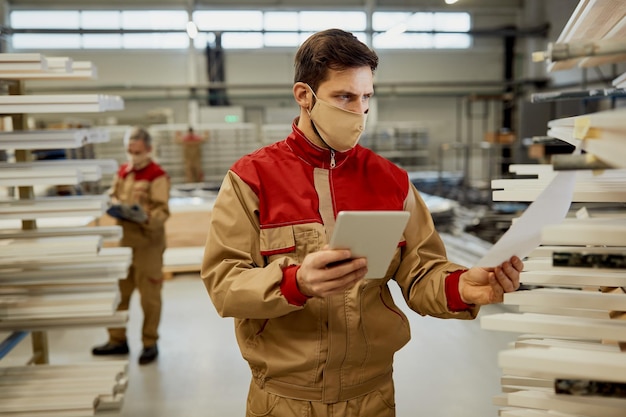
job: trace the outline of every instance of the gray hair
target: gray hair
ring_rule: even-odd
[[[143,141],[147,147],[151,147],[152,138],[146,129],[141,127],[135,127],[128,130],[124,137],[124,146],[128,146],[129,142],[139,140]]]

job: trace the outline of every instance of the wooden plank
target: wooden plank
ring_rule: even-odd
[[[98,143],[109,140],[108,131],[102,128],[94,128],[90,129],[45,130],[0,132],[0,149],[57,149],[74,148],[79,147],[87,143]]]
[[[55,410],[33,411],[27,412],[5,413],[0,414],[3,417],[88,417],[93,415],[93,412],[90,410]]]
[[[502,351],[498,356],[499,367],[511,370],[519,369],[534,373],[540,378],[550,375],[561,378],[578,378],[617,382],[626,382],[626,356],[622,352],[596,351],[552,347],[548,348],[525,348]]]
[[[101,179],[103,170],[98,160],[53,160],[51,161],[46,161],[28,162],[16,164],[12,163],[0,163],[0,172],[8,178],[15,177],[16,179],[23,178],[35,179],[39,177],[51,177],[63,175],[68,176],[72,173],[77,179],[75,180],[77,184],[83,181],[97,181]],[[113,166],[117,167],[117,162],[113,165],[107,163],[106,167],[110,170]],[[60,184],[71,184],[69,183],[57,183]]]
[[[0,320],[8,321],[43,318],[50,319],[89,316],[93,317],[97,316],[110,317],[115,311],[119,302],[119,295],[117,290],[100,293],[96,292],[82,293],[51,294],[18,296],[5,296],[0,299]]]
[[[500,406],[507,406],[508,404],[508,399],[506,394],[500,394],[493,397],[492,396],[492,401],[493,405]]]
[[[70,236],[68,237],[46,237],[30,239],[0,239],[0,264],[4,264],[15,261],[30,262],[30,260],[53,256],[64,255],[96,255],[102,246],[102,236]]]
[[[541,339],[520,339],[514,343],[515,348],[533,347],[534,348],[545,348],[556,347],[572,349],[595,351],[614,352],[620,352],[619,347],[615,345],[596,342],[591,342],[562,339],[558,339],[545,338]]]
[[[73,113],[96,112],[124,110],[124,103],[121,97],[115,96],[88,94],[77,95],[67,94],[69,95],[18,95],[0,96],[0,113],[8,114],[25,113],[63,113],[68,112]]]
[[[3,331],[21,330],[42,331],[55,329],[76,328],[103,327],[125,327],[128,317],[127,312],[121,311],[116,311],[112,316],[93,316],[75,317],[48,319],[47,318],[11,320],[9,321],[0,321],[0,330]]]
[[[90,395],[68,395],[60,397],[48,398],[44,397],[38,398],[16,398],[4,399],[0,404],[0,413],[11,412],[45,411],[50,410],[56,411],[63,410],[90,410],[91,415],[95,415],[95,403],[98,396]]]
[[[0,239],[27,239],[49,237],[64,237],[77,236],[94,235],[101,236],[104,241],[119,240],[122,236],[122,230],[121,226],[93,226],[71,227],[61,227],[39,228],[31,230],[15,229],[8,229],[0,230]]]
[[[97,70],[93,63],[86,61],[74,61],[70,58],[66,57],[46,57],[47,69],[43,68],[39,70],[26,72],[22,71],[13,71],[9,68],[2,69],[2,65],[0,62],[0,79],[40,80],[92,80],[97,78]]]
[[[618,62],[626,60],[626,54],[619,55],[612,55],[601,57],[594,57],[584,58],[579,62],[579,66],[585,68],[593,67],[603,65],[609,63]],[[620,40],[626,39],[626,11],[621,11],[625,14],[606,34],[602,39],[605,40],[609,39]]]
[[[583,338],[589,340],[601,340],[606,339],[626,341],[626,322],[619,320],[602,320],[573,317],[556,316],[527,313],[521,314],[503,313],[485,316],[481,317],[481,325],[482,329],[524,333],[528,332],[549,335]]]
[[[105,379],[90,381],[74,379],[67,381],[60,381],[56,379],[53,381],[54,385],[47,381],[33,381],[31,377],[29,380],[6,384],[2,384],[2,390],[0,390],[0,399],[5,399],[21,397],[55,397],[65,395],[69,393],[76,394],[87,394],[96,396],[103,393],[113,393],[116,388],[116,383],[109,379]]]
[[[623,294],[616,294],[568,289],[541,288],[532,290],[518,291],[504,294],[504,304],[511,305],[540,306],[558,307],[572,309],[585,309],[603,311],[626,311],[626,296]]]
[[[130,262],[132,255],[132,249],[127,247],[115,247],[113,248],[104,248],[100,249],[99,253],[91,255],[83,255],[79,256],[70,254],[60,255],[54,257],[34,259],[27,263],[32,268],[55,267],[62,266],[71,268],[75,264],[107,264],[105,263],[117,264]],[[12,267],[23,267],[24,263],[11,263]],[[1,267],[0,269],[0,275],[7,273]],[[116,270],[119,265],[115,265]]]
[[[43,61],[45,58],[43,54],[39,53],[0,53],[0,65],[5,63],[14,62],[36,62]]]
[[[0,285],[7,286],[37,287],[41,289],[54,286],[63,288],[74,287],[82,285],[100,285],[109,283],[117,285],[117,281],[127,276],[128,269],[130,262],[110,265],[105,263],[86,265],[79,264],[68,268],[59,269],[55,268],[44,268],[31,270],[27,269],[12,271],[2,271],[0,274]]]
[[[626,191],[590,191],[575,191],[572,200],[574,202],[604,202],[621,203],[626,201]],[[542,190],[525,190],[505,191],[497,190],[492,193],[492,197],[494,201],[504,201],[527,202],[531,202],[536,200]]]
[[[522,272],[520,280],[523,284],[530,285],[566,286],[577,287],[597,287],[602,286],[617,287],[626,286],[626,277],[623,273],[613,272],[600,272],[577,270],[570,272],[544,271],[528,272]]]
[[[504,411],[499,415],[502,417],[581,417],[570,414],[566,414],[560,413],[556,414],[551,411],[542,410],[524,409],[516,408],[518,409],[509,409]]]
[[[554,384],[554,380],[552,379],[538,378],[524,377],[512,375],[503,375],[501,378],[501,385],[510,385],[530,387],[553,388]]]
[[[617,88],[622,88],[626,87],[626,71],[625,73],[619,76],[612,81],[612,85]]]
[[[511,164],[509,167],[509,172],[514,173],[518,175],[538,175],[539,178],[553,178],[554,174],[551,174],[554,172],[552,164]]]
[[[580,139],[589,137],[591,133],[587,128],[602,128],[614,131],[619,131],[623,132],[626,128],[622,122],[626,114],[626,110],[618,108],[616,109],[606,110],[593,113],[550,120],[547,127],[576,127],[576,137]]]
[[[125,397],[123,393],[117,393],[111,396],[107,395],[99,395],[96,411],[97,414],[101,412],[116,410],[120,410],[122,406],[124,398]]]
[[[12,74],[13,73],[17,73],[25,75],[32,72],[35,73],[39,73],[47,70],[47,65],[45,59],[38,62],[35,61],[31,62],[6,62],[0,63],[0,79],[5,78],[4,75],[6,73]]]
[[[622,159],[626,154],[626,141],[623,141],[624,133],[617,133],[599,128],[593,128],[593,140],[581,140],[574,137],[571,128],[552,127],[547,132],[548,136],[560,139],[577,147],[584,150],[588,153],[592,154],[605,163],[616,169],[623,169],[626,165]]]
[[[534,408],[546,410],[554,410],[560,412],[572,413],[576,415],[591,417],[623,417],[626,410],[626,400],[621,400],[613,398],[568,396],[552,394],[543,392],[533,391],[521,391],[508,394],[508,403],[513,406]]]
[[[0,377],[7,375],[36,375],[39,377],[44,377],[41,375],[49,375],[52,377],[61,377],[71,375],[78,375],[82,377],[98,375],[104,373],[114,372],[116,380],[122,377],[122,375],[128,371],[128,360],[114,360],[81,362],[70,364],[48,364],[35,366],[31,365],[4,367],[0,367]]]
[[[603,39],[608,32],[623,18],[626,12],[625,6],[623,0],[583,0],[578,5],[576,9],[566,24],[564,29],[557,39],[556,43],[564,43],[582,40],[591,41]],[[578,59],[551,63],[548,67],[548,71],[553,71],[570,69],[577,65]]]
[[[626,246],[618,247],[613,246],[609,247],[601,246],[564,246],[547,245],[538,247],[528,255],[530,261],[535,258],[552,258],[554,252],[590,253],[591,254],[601,254],[622,253],[626,252]],[[0,230],[0,237],[2,233]]]
[[[518,305],[519,312],[524,313],[532,313],[558,315],[576,317],[581,317],[595,319],[611,319],[608,311],[574,308],[555,307],[543,305]]]
[[[56,168],[50,167],[37,169],[27,165],[15,164],[10,168],[0,162],[0,172],[3,174],[0,178],[0,186],[8,187],[13,186],[19,186],[56,185],[76,185],[86,180],[78,168],[60,167]]]
[[[547,226],[542,229],[541,239],[541,243],[547,245],[593,245],[626,246],[626,223],[622,220],[614,219],[612,224],[597,220],[564,222],[560,224]]]
[[[66,196],[64,197],[57,197],[37,198],[30,200],[24,200],[6,201],[0,202],[0,220],[10,220],[12,219],[21,220],[81,216],[99,217],[106,211],[108,196]]]

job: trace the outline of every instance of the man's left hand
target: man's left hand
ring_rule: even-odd
[[[473,267],[461,275],[459,281],[459,292],[462,300],[468,304],[482,305],[502,302],[504,293],[516,291],[520,285],[519,279],[520,273],[524,267],[523,263],[517,256],[513,256],[509,260],[504,262],[500,265],[492,268]]]

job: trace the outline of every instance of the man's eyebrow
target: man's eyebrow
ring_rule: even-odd
[[[354,95],[352,96],[361,95],[359,94],[349,90],[337,90],[330,92],[334,95]],[[372,90],[368,92],[362,95],[371,96],[374,94],[374,91]]]

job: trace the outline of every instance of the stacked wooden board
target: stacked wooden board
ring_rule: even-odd
[[[626,296],[622,288],[626,288],[626,212],[618,210],[581,210],[569,216],[561,223],[543,227],[541,234],[541,245],[526,258],[521,280],[525,290],[504,295],[504,304],[517,306],[518,313],[505,313],[481,317],[481,325],[484,329],[521,333],[512,349],[499,353],[499,365],[503,371],[502,384],[503,394],[494,399],[495,404],[502,405],[501,416],[549,416],[558,415],[563,417],[602,416],[626,416],[626,399],[623,394],[617,398],[610,398],[597,394],[585,394],[585,390],[565,393],[557,392],[558,381],[595,386],[600,383],[615,385],[626,382],[626,320],[619,320],[626,315]],[[584,194],[574,192],[574,202],[626,201],[626,196],[607,198],[613,192],[598,185],[588,187]],[[510,180],[510,192],[533,187],[540,189],[546,185],[546,180]],[[626,189],[626,175],[619,170],[610,170],[617,192]],[[512,167],[526,173],[533,170],[540,176],[553,172],[541,166]],[[579,171],[577,186],[592,178],[587,171]],[[517,196],[528,196],[528,202],[534,196],[520,192]],[[515,181],[523,182],[519,188],[514,185]]]
[[[626,168],[626,161],[624,157],[626,150],[626,109],[613,109],[589,114],[552,120],[548,124],[548,136],[565,141],[581,149],[613,168]]]
[[[85,80],[97,79],[97,68],[93,63],[86,61],[75,61],[71,58],[67,57],[47,57],[38,53],[5,53],[0,55],[0,78],[5,79],[30,80],[44,79],[48,80],[54,79]]]
[[[548,51],[534,54],[533,59],[537,61],[548,60],[548,70],[553,71],[570,69],[576,67],[592,67],[626,60],[626,3],[621,0],[581,0],[555,43],[549,45]]]
[[[518,175],[532,178],[492,181],[493,200],[534,202],[538,198],[551,198],[541,193],[556,177],[558,170],[574,170],[575,184],[571,201],[585,207],[569,213],[562,222],[541,227],[540,245],[524,260],[525,268],[521,275],[522,290],[504,295],[504,302],[518,312],[483,316],[480,323],[484,329],[520,333],[510,349],[500,352],[497,362],[502,369],[502,393],[493,399],[503,417],[626,417],[626,211],[624,207],[626,200],[626,111],[613,110],[553,120],[548,123],[547,136],[566,141],[578,149],[571,155],[555,155],[549,165],[511,165],[511,171]],[[626,2],[618,0],[581,0],[560,36],[547,52],[537,56],[548,61],[550,70],[591,67],[626,60]],[[595,97],[616,97],[624,95],[624,74],[613,81],[613,89],[546,94],[540,101]]]
[[[101,361],[71,365],[50,365],[6,367],[0,368],[0,416],[7,417],[29,416],[34,417],[73,417],[92,416],[101,411],[115,411],[121,408],[128,381],[126,361]]]
[[[19,193],[7,193],[8,197],[0,201],[0,331],[16,334],[32,333],[35,365],[15,367],[0,366],[0,416],[91,416],[103,411],[119,411],[126,386],[127,361],[111,361],[63,365],[48,364],[46,330],[102,326],[125,326],[128,314],[116,311],[119,300],[118,280],[126,276],[132,257],[131,248],[103,248],[103,241],[118,240],[121,236],[121,227],[84,227],[90,220],[100,217],[106,209],[108,197],[104,195],[82,195],[63,197],[34,197],[33,187],[41,185],[65,186],[100,181],[103,174],[111,175],[118,169],[118,161],[111,159],[29,161],[28,152],[32,150],[63,149],[78,149],[87,144],[101,143],[109,140],[108,130],[83,128],[62,130],[13,131],[0,133],[0,149],[15,155],[16,162],[0,163],[0,187],[19,187]],[[0,96],[0,112],[8,114],[96,112],[123,109],[123,101],[118,97],[99,95],[16,96]],[[78,63],[66,58],[52,58],[37,54],[0,54],[0,79],[86,79],[95,76],[95,67],[89,63]],[[67,218],[74,218],[80,226],[72,227],[60,226]],[[11,350],[1,349],[0,359]],[[40,227],[44,220],[53,227]],[[21,223],[22,228],[11,225],[16,221]],[[5,348],[13,343],[1,343]]]

